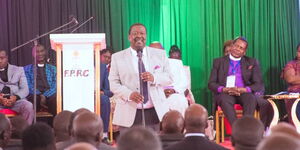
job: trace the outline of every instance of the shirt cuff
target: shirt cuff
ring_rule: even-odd
[[[217,93],[222,93],[222,91],[224,87],[225,86],[219,86],[217,90],[219,92]]]
[[[251,88],[247,86],[246,88],[245,86],[247,93],[251,93],[252,92]]]

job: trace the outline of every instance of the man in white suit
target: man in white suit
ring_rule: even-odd
[[[130,42],[130,47],[112,55],[111,69],[109,76],[110,86],[111,90],[117,98],[116,102],[116,106],[113,119],[113,124],[118,125],[122,128],[128,128],[135,125],[142,125],[142,108],[145,108],[145,120],[146,126],[158,131],[159,129],[159,123],[165,113],[169,110],[164,93],[163,87],[172,83],[172,78],[169,69],[168,60],[164,51],[159,50],[145,46],[146,40],[146,27],[142,24],[136,23],[131,26],[129,30],[129,34],[128,38]],[[141,71],[141,65],[139,65],[141,60],[145,71]],[[143,95],[141,94],[140,89],[144,89]],[[140,76],[142,81],[140,86]],[[137,55],[141,57],[140,61]]]

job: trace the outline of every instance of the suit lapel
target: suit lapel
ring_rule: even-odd
[[[125,54],[124,58],[126,65],[127,63],[128,68],[125,69],[129,69],[125,71],[132,72],[137,72],[138,74],[138,70],[134,69],[135,64],[134,66],[133,61],[134,60],[132,60],[134,56],[132,56],[131,51],[131,49],[129,48],[125,50]]]
[[[230,59],[229,61],[229,56],[225,57],[223,57],[224,61],[223,60],[224,64],[223,62],[223,68],[224,76],[225,80],[224,80],[226,84],[226,79],[228,75],[229,65],[230,61],[229,63]]]
[[[8,82],[10,82],[12,78],[14,70],[13,69],[10,64],[8,64],[8,68],[7,72],[8,76]]]
[[[241,67],[242,71],[241,69],[243,79],[245,82],[246,77],[245,79],[245,73],[247,69],[247,63],[244,57],[242,57],[241,61],[241,65],[242,69]]]

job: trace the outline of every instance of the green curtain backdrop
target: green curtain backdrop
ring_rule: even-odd
[[[223,42],[227,40],[233,39],[238,36],[244,36],[248,39],[249,45],[247,55],[259,59],[262,70],[266,89],[266,93],[270,94],[280,91],[285,90],[284,82],[280,78],[280,72],[284,65],[296,55],[296,46],[300,40],[300,26],[299,7],[298,0],[110,0],[110,6],[111,44],[114,49],[120,50],[129,46],[127,38],[129,26],[133,23],[140,22],[146,25],[148,32],[148,44],[152,41],[160,41],[168,52],[171,45],[176,44],[182,49],[183,60],[184,64],[191,66],[192,82],[192,90],[197,102],[204,105],[210,110],[212,105],[211,94],[207,87],[207,83],[212,65],[213,59],[222,56],[222,50]]]

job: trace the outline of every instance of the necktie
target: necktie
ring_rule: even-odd
[[[145,68],[144,64],[142,60],[142,52],[140,49],[138,52],[137,50],[138,62],[139,77],[140,83],[140,94],[142,94],[144,98],[144,102],[143,102],[144,104],[147,103],[148,99],[148,89],[147,82],[142,81],[141,77],[141,73],[145,72]]]

